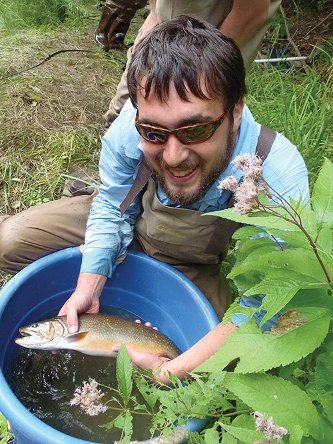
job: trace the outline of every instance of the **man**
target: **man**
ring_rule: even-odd
[[[239,49],[232,41],[211,25],[184,16],[157,26],[138,46],[129,69],[128,80],[131,101],[127,102],[119,116],[104,136],[100,162],[101,187],[93,202],[88,220],[81,269],[76,290],[62,307],[60,314],[67,314],[68,327],[75,333],[77,326],[77,314],[81,312],[98,312],[100,294],[117,261],[126,260],[126,251],[130,247],[142,250],[149,255],[173,265],[191,279],[203,291],[221,318],[228,302],[228,290],[220,271],[220,261],[227,248],[229,239],[236,226],[225,220],[212,216],[201,217],[204,213],[232,206],[231,192],[218,190],[220,181],[231,174],[241,181],[241,171],[235,171],[231,162],[237,155],[256,153],[264,158],[263,177],[282,197],[307,200],[309,196],[307,172],[303,159],[295,148],[284,136],[262,130],[244,104],[245,84],[245,70]],[[81,196],[41,205],[9,218],[0,225],[0,267],[13,272],[35,259],[51,251],[83,242],[85,222],[91,201],[91,197]],[[235,325],[230,323],[224,326],[219,325],[188,352],[169,362],[143,354],[131,356],[137,365],[172,371],[182,377],[216,350],[235,329]]]
[[[118,115],[128,97],[127,78],[127,71],[130,63],[132,51],[134,51],[138,44],[157,24],[177,17],[183,14],[207,21],[215,26],[226,35],[234,39],[234,40],[241,50],[246,70],[250,66],[256,55],[260,44],[268,28],[275,13],[281,4],[281,0],[253,0],[249,3],[242,0],[208,0],[204,1],[200,0],[149,0],[150,12],[139,32],[133,46],[128,52],[128,60],[126,69],[117,88],[116,95],[111,101],[107,112],[104,117],[108,127],[113,122]]]

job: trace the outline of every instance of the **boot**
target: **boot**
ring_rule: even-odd
[[[107,51],[110,49],[118,49],[122,50],[125,49],[124,39],[130,25],[130,23],[136,12],[139,9],[146,5],[147,1],[143,0],[130,1],[128,0],[106,0],[102,13],[98,27],[95,33],[95,40],[97,44]]]

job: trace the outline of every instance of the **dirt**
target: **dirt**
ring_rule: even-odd
[[[291,36],[299,49],[300,53],[306,56],[310,55],[315,46],[324,47],[330,42],[332,51],[333,25],[333,10],[332,5],[327,2],[321,6],[319,1],[317,8],[308,9],[304,9],[296,11],[292,1],[283,1],[282,6],[286,15]]]

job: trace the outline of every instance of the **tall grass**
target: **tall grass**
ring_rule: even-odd
[[[324,156],[333,159],[333,128],[332,124],[333,102],[333,70],[332,66],[325,76],[324,82],[315,70],[307,74],[294,72],[289,73],[284,70],[271,67],[264,69],[255,65],[247,78],[248,91],[248,103],[252,112],[260,123],[282,133],[296,145],[302,154],[309,170],[311,184],[313,182],[322,164]]]
[[[50,27],[55,26],[69,18],[72,20],[79,22],[86,13],[79,0],[9,0],[0,2],[0,29],[7,32],[14,32],[21,29],[44,26]]]

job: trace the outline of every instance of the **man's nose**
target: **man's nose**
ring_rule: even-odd
[[[188,147],[181,142],[172,134],[168,138],[167,143],[166,141],[163,152],[163,158],[169,167],[176,167],[186,160],[188,158],[189,152]]]

